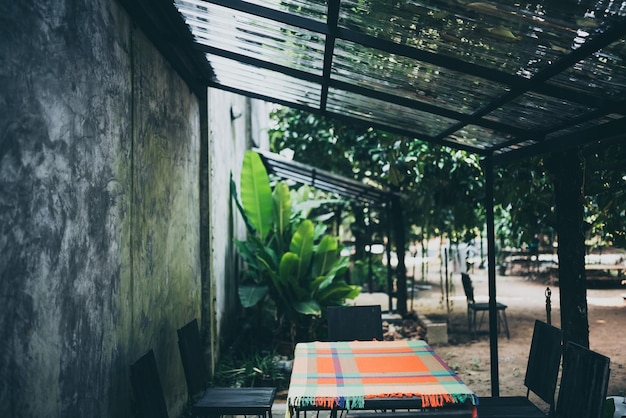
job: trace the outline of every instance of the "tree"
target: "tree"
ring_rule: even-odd
[[[509,229],[523,242],[528,242],[534,234],[543,232],[556,234],[558,242],[560,301],[561,305],[561,324],[566,340],[571,340],[585,346],[589,346],[589,327],[587,315],[585,264],[586,242],[591,242],[594,237],[602,243],[623,248],[626,244],[625,236],[626,224],[626,148],[622,143],[603,148],[588,147],[563,151],[547,156],[539,156],[500,168],[496,188],[497,200],[510,214]]]
[[[276,126],[270,132],[271,149],[276,153],[288,148],[294,151],[297,161],[359,180],[367,179],[405,196],[402,202],[396,201],[392,206],[393,233],[400,248],[395,248],[399,258],[397,273],[398,281],[398,311],[406,314],[406,288],[403,258],[405,247],[404,243],[412,225],[421,225],[426,234],[444,234],[456,241],[472,238],[485,222],[481,203],[484,199],[484,190],[481,170],[478,157],[465,152],[443,147],[432,146],[425,142],[373,129],[365,125],[358,126],[345,124],[336,120],[293,109],[279,108],[272,115]],[[354,236],[362,236],[361,228],[355,228]],[[361,209],[353,205],[352,210],[356,211]],[[410,211],[403,210],[402,207],[411,207]],[[362,219],[361,215],[357,214],[355,219]],[[378,214],[382,219],[387,214]]]
[[[585,259],[585,233],[583,223],[583,209],[582,170],[576,149],[563,152],[556,153],[549,158],[549,166],[555,186],[556,228],[558,236],[559,281],[560,293],[561,323],[565,341],[572,341],[584,346],[589,347],[589,334],[586,292]]]
[[[554,184],[548,173],[543,157],[534,157],[514,162],[498,169],[495,175],[495,196],[501,223],[499,232],[507,235],[500,236],[501,243],[515,247],[520,247],[525,243],[530,243],[536,234],[551,236],[556,227],[554,191]]]

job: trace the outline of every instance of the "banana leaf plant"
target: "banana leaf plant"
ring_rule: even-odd
[[[244,156],[240,181],[240,202],[237,198],[236,187],[231,177],[231,195],[247,226],[247,241],[234,240],[247,268],[239,284],[238,291],[241,304],[247,308],[254,307],[269,298],[273,299],[279,323],[287,323],[290,328],[291,338],[295,336],[295,329],[305,327],[312,317],[320,317],[327,306],[345,304],[345,300],[354,298],[361,292],[357,286],[350,285],[343,279],[349,266],[349,258],[340,255],[341,248],[338,238],[325,234],[325,227],[314,223],[311,219],[306,218],[307,209],[312,207],[311,201],[303,202],[292,202],[292,197],[297,198],[298,193],[292,193],[285,182],[278,182],[272,189],[267,171],[258,153],[249,150]]]

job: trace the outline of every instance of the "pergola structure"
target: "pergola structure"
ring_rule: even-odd
[[[493,217],[493,166],[528,156],[591,144],[605,144],[626,139],[626,1],[600,0],[547,0],[532,3],[491,0],[477,2],[459,0],[120,0],[191,87],[198,92],[210,87],[326,115],[482,155],[486,174],[489,283],[491,311],[492,395],[498,394],[495,300],[495,251]]]

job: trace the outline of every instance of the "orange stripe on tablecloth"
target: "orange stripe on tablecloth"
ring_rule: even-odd
[[[386,382],[385,380],[380,377],[372,376],[374,377],[361,377],[360,379],[363,384],[384,384],[388,382],[394,385],[402,384],[415,383],[439,383],[439,379],[435,376],[430,375],[420,376],[416,376],[414,375],[404,376],[397,375],[390,379]]]
[[[319,373],[330,374],[335,372],[335,362],[333,358],[331,357],[325,358],[321,357],[316,360],[317,361],[316,365],[318,374]]]
[[[408,370],[417,371],[428,371],[429,369],[419,357],[414,355],[407,355],[405,356],[397,356],[381,357],[377,356],[369,357],[356,357],[355,359],[359,372],[364,373],[374,372],[383,370],[389,373],[400,372]]]

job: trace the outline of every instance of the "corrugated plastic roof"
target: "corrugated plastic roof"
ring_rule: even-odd
[[[325,114],[431,142],[494,157],[494,161],[593,142],[624,138],[626,127],[626,1],[576,1],[556,0],[533,3],[503,1],[472,2],[460,0],[413,1],[363,0],[208,0],[175,0],[174,4],[192,36],[193,49],[200,52],[208,64],[205,76],[209,86],[276,103]]]

